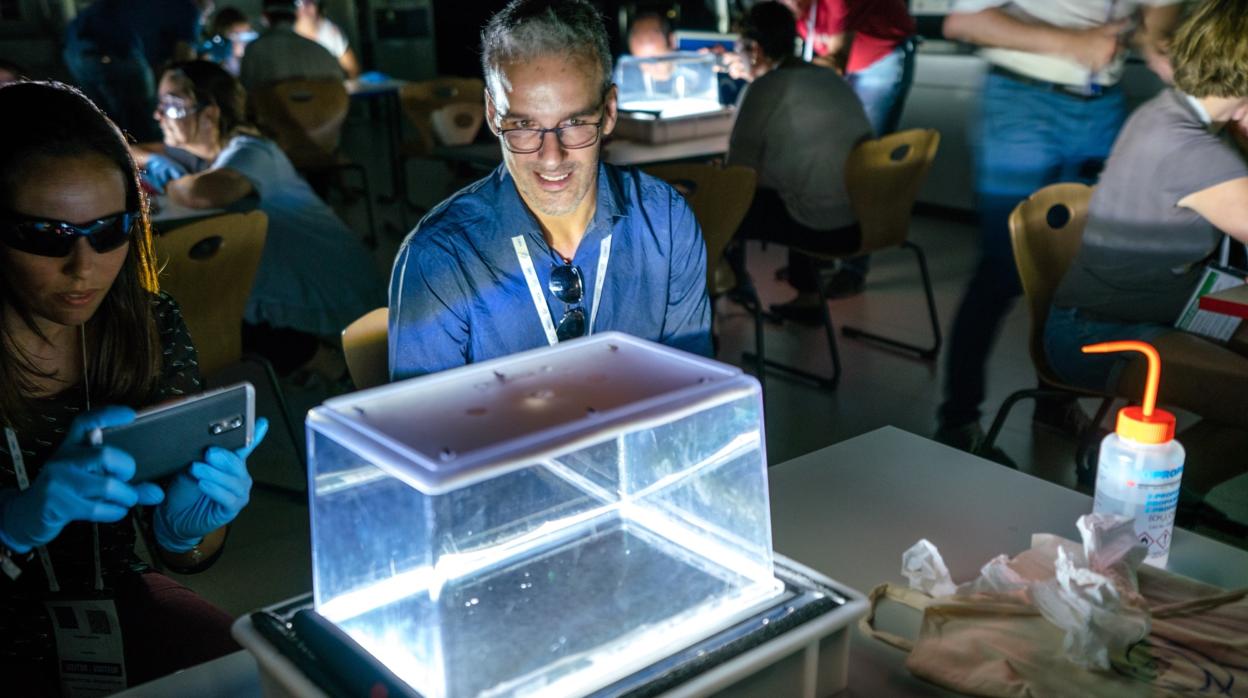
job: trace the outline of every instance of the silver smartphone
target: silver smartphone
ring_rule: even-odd
[[[120,426],[95,429],[89,435],[91,445],[106,445],[127,451],[136,461],[136,473],[130,482],[137,483],[159,480],[181,471],[196,461],[202,461],[206,449],[213,446],[234,450],[250,445],[254,437],[255,407],[255,390],[251,383],[243,382],[173,401],[139,412],[132,423]]]

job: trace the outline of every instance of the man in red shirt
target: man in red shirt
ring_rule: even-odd
[[[843,74],[861,101],[877,137],[896,131],[914,73],[915,25],[908,11],[906,0],[780,0],[794,12],[799,36],[803,39],[806,59],[835,69]],[[825,290],[829,297],[842,297],[856,294],[862,290],[869,267],[869,255],[844,261]]]

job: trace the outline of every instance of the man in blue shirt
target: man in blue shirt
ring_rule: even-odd
[[[616,122],[616,88],[611,83],[611,61],[601,17],[587,0],[514,0],[489,21],[482,34],[487,123],[502,143],[504,162],[494,173],[460,192],[431,211],[402,244],[392,272],[390,295],[390,370],[392,380],[421,375],[517,352],[596,332],[617,330],[705,355],[711,354],[709,301],[707,297],[705,249],[697,223],[681,195],[660,180],[599,162],[599,143]]]

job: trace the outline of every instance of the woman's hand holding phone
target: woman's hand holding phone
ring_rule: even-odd
[[[130,455],[117,448],[89,445],[88,436],[94,429],[127,424],[134,420],[135,411],[124,407],[108,407],[80,415],[72,424],[64,441],[26,490],[11,489],[0,492],[0,539],[15,552],[22,553],[53,541],[70,522],[79,521],[109,523],[121,520],[134,505],[155,505],[164,499],[164,493],[157,485],[149,483],[131,485],[128,481],[135,475],[136,463]]]
[[[164,503],[156,510],[153,528],[158,543],[167,551],[177,553],[185,552],[198,545],[205,535],[231,522],[248,502],[252,481],[246,467],[246,460],[267,433],[268,421],[262,417],[256,419],[253,441],[250,445],[233,451],[217,447],[207,449],[202,462],[193,463],[190,468],[174,476],[166,490]]]

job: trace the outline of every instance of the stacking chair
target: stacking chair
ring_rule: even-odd
[[[405,85],[399,91],[403,112],[416,131],[416,138],[403,144],[404,158],[430,156],[437,145],[463,145],[472,142],[484,121],[484,81],[478,78],[444,77]]]
[[[197,351],[201,373],[208,378],[227,366],[246,360],[259,364],[265,372],[281,414],[282,422],[296,454],[300,454],[300,442],[290,418],[284,394],[272,366],[263,357],[243,355],[241,333],[245,308],[261,258],[267,231],[267,216],[262,212],[226,214],[187,224],[155,238],[155,249],[161,287],[177,301]]]
[[[733,239],[753,200],[757,179],[756,171],[746,167],[734,166],[721,168],[703,164],[672,164],[646,167],[648,173],[670,183],[684,194],[701,228],[706,248],[707,264],[707,290],[712,302],[737,286],[737,281],[730,267],[724,259],[725,251]],[[751,309],[755,317],[757,370],[760,383],[764,383],[761,304],[755,296]]]
[[[1142,393],[1133,388],[1143,377],[1134,375],[1142,365],[1139,361],[1128,366],[1113,392],[1094,391],[1064,383],[1053,373],[1043,347],[1044,329],[1055,290],[1076,256],[1081,243],[1092,189],[1083,184],[1063,183],[1043,188],[1018,205],[1010,215],[1009,226],[1013,250],[1030,315],[1029,352],[1038,377],[1045,388],[1019,390],[1009,396],[1000,407],[980,448],[982,454],[993,447],[1014,405],[1021,400],[1052,397],[1096,397],[1102,401],[1087,431],[1080,436],[1076,459],[1076,471],[1080,484],[1091,484],[1094,476],[1099,428],[1117,398],[1136,402]],[[1186,333],[1174,332],[1152,340],[1163,356],[1163,376],[1168,376],[1160,396],[1169,405],[1199,414],[1213,401],[1232,401],[1242,398],[1230,388],[1243,379],[1227,371],[1225,348]]]
[[[1054,293],[1080,248],[1092,188],[1080,183],[1059,183],[1042,188],[1017,206],[1010,215],[1009,228],[1013,250],[1030,318],[1028,349],[1037,376],[1046,387],[1020,390],[1013,393],[1002,403],[978,452],[986,453],[992,449],[1013,406],[1023,399],[1090,397],[1101,398],[1101,403],[1089,432],[1081,435],[1076,461],[1082,479],[1087,468],[1086,462],[1095,446],[1096,431],[1116,397],[1112,394],[1090,390],[1064,383],[1054,373],[1048,362],[1043,343],[1044,330]]]
[[[914,203],[938,149],[940,138],[939,132],[932,129],[912,129],[865,141],[852,151],[846,163],[845,178],[848,194],[862,234],[862,242],[857,250],[846,254],[830,255],[799,248],[794,249],[822,261],[830,262],[899,247],[912,251],[916,256],[925,295],[933,340],[930,346],[920,346],[850,327],[842,328],[845,336],[867,339],[932,360],[937,356],[942,341],[931,282],[924,253],[918,245],[908,239],[909,226]],[[823,307],[824,325],[832,366],[832,375],[827,377],[772,360],[754,358],[768,367],[829,389],[835,389],[839,383],[841,367],[832,318],[824,292],[828,272],[822,272],[818,285]],[[762,345],[761,326],[756,332],[760,349]]]
[[[389,379],[388,362],[388,308],[382,307],[373,310],[360,317],[345,328],[342,333],[342,341],[345,358],[350,376],[356,388],[362,390],[387,383]]]
[[[259,87],[249,94],[249,103],[258,125],[273,137],[297,169],[306,176],[321,173],[336,173],[343,170],[353,171],[359,175],[365,201],[368,229],[363,241],[371,248],[377,247],[377,240],[371,190],[367,172],[363,166],[346,158],[340,151],[341,132],[350,106],[349,96],[341,80],[287,80]]]
[[[402,111],[415,131],[415,138],[404,142],[401,147],[400,171],[404,173],[407,160],[415,158],[431,158],[438,146],[466,145],[472,143],[485,120],[484,103],[484,81],[478,78],[439,77],[431,80],[404,85],[400,90],[399,97]],[[404,183],[401,195],[406,199],[405,204],[414,210],[421,211],[421,207],[410,201]]]

